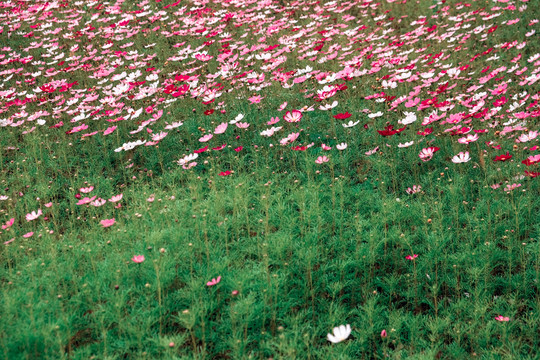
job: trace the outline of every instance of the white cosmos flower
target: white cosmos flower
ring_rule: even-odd
[[[354,121],[350,121],[346,124],[342,124],[343,127],[346,128],[352,127],[357,125],[360,121],[352,122]]]
[[[368,114],[369,119],[370,118],[374,118],[382,116],[384,114],[380,111],[377,111],[379,112]]]
[[[229,124],[233,125],[236,124],[236,123],[244,118],[244,115],[242,114],[238,114],[234,120],[229,121]]]
[[[345,325],[340,325],[339,327],[335,327],[333,330],[333,334],[328,333],[327,336],[328,340],[333,343],[338,343],[345,340],[349,337],[351,332],[351,328],[349,324]]]
[[[326,104],[319,107],[319,109],[324,111],[329,110],[337,106],[339,102],[335,101],[334,100],[332,104]]]
[[[410,142],[403,143],[399,143],[398,146],[399,148],[403,148],[408,147],[414,144],[414,141],[410,141]]]
[[[347,147],[347,143],[341,143],[337,145],[336,144],[336,148],[339,150],[345,150]]]
[[[416,121],[417,119],[417,117],[415,113],[411,112],[405,112],[405,119],[400,120],[397,122],[404,125],[408,125]]]
[[[190,154],[177,161],[178,164],[180,165],[184,165],[198,158],[198,154],[197,153],[193,153],[191,154]]]
[[[470,157],[469,152],[465,151],[467,152],[461,152],[456,155],[452,158],[452,162],[457,163],[464,163],[470,161]]]

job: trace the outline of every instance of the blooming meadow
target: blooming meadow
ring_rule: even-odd
[[[7,359],[238,359],[515,358],[534,358],[538,352],[540,253],[540,43],[538,39],[540,2],[533,0],[384,0],[312,1],[266,0],[18,1],[0,1],[0,219],[1,261],[0,352]]]

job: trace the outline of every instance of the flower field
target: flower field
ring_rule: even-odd
[[[540,43],[539,0],[381,0],[315,1],[266,0],[0,1],[0,262],[0,357],[12,359],[534,359],[540,347]]]

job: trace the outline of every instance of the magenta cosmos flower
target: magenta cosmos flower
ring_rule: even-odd
[[[136,263],[142,263],[145,259],[144,255],[135,255],[131,260]]]

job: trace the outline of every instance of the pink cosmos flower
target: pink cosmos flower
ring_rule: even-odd
[[[517,184],[515,183],[510,185],[510,184],[505,187],[504,190],[505,192],[509,192],[523,185],[519,184]]]
[[[260,103],[261,101],[264,97],[262,97],[259,95],[255,95],[247,99],[249,100],[251,104]]]
[[[218,278],[212,278],[212,280],[207,282],[207,284],[205,284],[209,287],[216,285],[221,281],[221,276],[216,277]]]
[[[418,254],[415,254],[411,255],[407,255],[406,258],[408,260],[413,260],[417,258],[418,256]]]
[[[477,134],[470,134],[465,137],[458,139],[458,142],[462,144],[469,144],[469,143],[477,141],[479,137],[478,136]]]
[[[134,256],[133,256],[131,260],[136,263],[142,263],[145,259],[144,255],[136,255]]]
[[[301,120],[302,116],[303,116],[301,112],[297,110],[293,110],[291,111],[287,111],[284,117],[284,120],[291,123],[298,122]]]
[[[267,122],[267,125],[273,125],[280,121],[279,117],[271,117],[270,121]]]
[[[29,232],[25,234],[24,233],[23,238],[31,238],[29,237],[33,236],[34,233],[33,232]]]
[[[112,226],[115,222],[115,218],[111,218],[113,219],[105,219],[100,221],[100,222],[104,228]]]
[[[505,317],[501,315],[499,315],[495,317],[495,320],[502,322],[507,322],[511,319],[509,317]]]
[[[214,134],[221,134],[225,132],[228,126],[228,124],[226,123],[220,123],[222,124],[218,125],[214,131]]]
[[[94,196],[91,198],[86,197],[78,201],[76,205],[82,205],[87,204],[91,202],[96,199],[97,196]]]
[[[419,154],[420,159],[425,162],[430,161],[433,156],[435,152],[439,150],[441,148],[435,147],[429,147],[427,148],[423,148]]]
[[[113,126],[108,128],[104,131],[103,135],[106,135],[110,134],[116,130],[117,126]]]
[[[95,188],[92,186],[91,186],[84,188],[80,188],[80,191],[83,193],[89,193]]]
[[[387,333],[385,329],[384,328],[381,332],[380,336],[382,337],[380,338],[385,338],[387,337]]]
[[[111,197],[108,201],[111,202],[117,202],[121,200],[123,196],[123,194],[118,194],[120,195],[115,195]]]
[[[365,151],[365,155],[369,156],[375,154],[379,149],[379,147],[377,147],[373,149],[366,152]]]
[[[245,129],[249,127],[250,125],[249,123],[245,122],[238,122],[240,123],[236,123],[236,125],[238,128]]]
[[[37,219],[41,214],[42,216],[42,210],[40,209],[37,210],[39,211],[32,211],[31,213],[27,214],[26,215],[26,219],[27,221],[31,221]]]
[[[207,134],[200,138],[199,139],[200,142],[206,142],[210,140],[213,136],[212,134]]]
[[[325,156],[319,156],[315,161],[315,163],[320,164],[321,164],[325,163],[329,161],[329,158]]]
[[[421,191],[421,186],[419,185],[413,185],[412,189],[411,187],[407,188],[406,192],[409,194],[413,194],[417,193]]]
[[[12,218],[6,222],[5,225],[1,225],[2,229],[7,229],[11,227],[14,223],[15,218]]]

